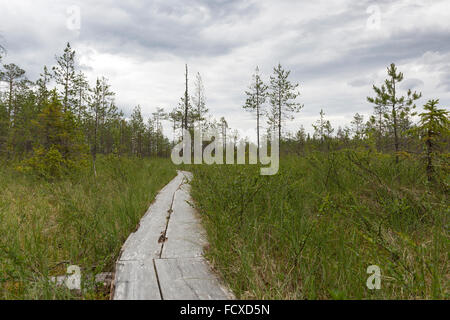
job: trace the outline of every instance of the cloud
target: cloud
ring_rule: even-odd
[[[418,79],[411,78],[406,80],[401,83],[401,87],[403,90],[407,90],[409,89],[413,90],[424,86],[424,82],[422,80]]]
[[[362,77],[364,78],[358,78],[353,80],[347,83],[351,86],[356,87],[368,86],[372,83],[372,79]]]
[[[200,71],[204,82],[209,109],[216,119],[224,115],[232,128],[248,132],[254,125],[253,115],[242,110],[246,89],[257,64],[267,82],[273,68],[278,62],[291,71],[291,80],[300,83],[300,101],[306,105],[295,120],[287,124],[288,129],[297,130],[302,124],[309,132],[322,107],[335,126],[348,124],[355,112],[370,115],[373,107],[366,102],[366,97],[372,95],[372,84],[380,85],[386,77],[386,67],[394,61],[405,76],[404,87],[419,89],[425,94],[423,100],[433,97],[448,105],[450,101],[450,7],[448,1],[415,0],[381,1],[320,1],[202,0],[185,1],[173,0],[112,2],[107,0],[91,1],[55,1],[45,0],[16,2],[0,0],[0,42],[9,50],[4,62],[15,62],[25,69],[29,78],[36,80],[44,65],[54,65],[54,54],[60,54],[68,40],[76,50],[80,68],[84,70],[91,81],[102,75],[108,78],[117,94],[117,102],[128,114],[138,102],[142,106],[144,115],[149,116],[159,106],[170,110],[177,105],[184,90],[184,64],[189,63],[191,87],[195,73]],[[81,12],[81,28],[78,32],[67,28],[68,7],[78,5]],[[368,28],[367,22],[373,13],[366,10],[373,5],[379,10],[379,28]]]

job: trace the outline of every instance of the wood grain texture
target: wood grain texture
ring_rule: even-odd
[[[226,290],[222,288],[216,275],[212,273],[206,261],[202,258],[161,259],[155,260],[155,263],[159,279],[162,296],[164,300],[182,300],[186,299],[195,300],[228,300],[230,297]]]

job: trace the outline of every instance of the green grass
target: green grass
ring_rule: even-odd
[[[448,299],[449,269],[448,263],[449,245],[448,221],[449,213],[448,199],[444,191],[428,184],[421,163],[404,158],[397,167],[391,156],[341,151],[327,154],[313,153],[306,157],[289,157],[281,160],[280,171],[276,176],[260,176],[257,166],[228,165],[214,166],[191,166],[194,176],[192,193],[196,204],[202,214],[210,242],[208,256],[238,297],[245,299]],[[367,269],[371,265],[378,265],[382,271],[381,290],[370,290],[366,287]]]
[[[64,274],[68,264],[80,265],[84,276],[101,272],[112,271],[114,263],[117,258],[121,247],[129,234],[135,230],[138,222],[143,215],[158,191],[177,174],[170,160],[156,159],[148,160],[105,157],[98,159],[97,169],[98,177],[94,179],[91,170],[53,182],[49,182],[21,174],[3,163],[0,172],[0,299],[69,299],[73,298],[96,299],[107,298],[107,291],[98,291],[92,286],[81,295],[69,291],[49,284],[49,276]]]

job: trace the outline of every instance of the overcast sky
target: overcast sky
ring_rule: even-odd
[[[184,91],[184,63],[189,64],[191,87],[196,71],[201,73],[206,91],[207,104],[214,118],[225,116],[232,128],[240,130],[243,136],[254,137],[254,116],[240,108],[246,99],[244,94],[256,65],[260,67],[263,77],[268,79],[273,67],[280,62],[287,69],[291,70],[291,80],[300,84],[300,101],[306,106],[287,127],[294,131],[303,125],[307,131],[312,131],[311,125],[317,118],[322,107],[334,127],[349,124],[354,113],[371,114],[373,107],[366,102],[367,95],[373,95],[371,87],[373,83],[380,84],[386,76],[386,67],[393,61],[405,75],[403,90],[409,88],[423,92],[419,105],[432,98],[440,98],[442,106],[450,106],[450,0],[372,1],[291,1],[283,0],[263,1],[185,0],[137,1],[88,1],[0,0],[0,43],[9,51],[3,63],[14,62],[26,70],[29,79],[36,80],[44,65],[53,66],[55,54],[60,54],[68,41],[76,49],[79,65],[93,82],[97,76],[104,76],[110,80],[119,106],[128,114],[139,103],[146,118],[159,106],[169,110],[176,106]]]

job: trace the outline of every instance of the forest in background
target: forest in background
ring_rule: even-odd
[[[188,65],[185,72],[185,90],[178,105],[168,112],[159,106],[148,120],[144,121],[140,105],[136,106],[130,116],[126,117],[115,102],[115,95],[106,77],[98,77],[94,84],[89,84],[82,70],[76,70],[76,54],[68,42],[63,54],[56,57],[55,65],[49,68],[45,65],[39,79],[32,81],[26,77],[26,72],[14,63],[4,64],[0,70],[0,80],[3,85],[0,94],[0,156],[4,159],[12,159],[20,162],[16,169],[49,177],[72,171],[91,162],[95,174],[95,162],[98,154],[128,155],[140,157],[151,156],[168,157],[173,146],[181,137],[184,127],[191,132],[196,128],[207,136],[216,131],[220,132],[218,139],[237,142],[240,133],[236,130],[232,130],[224,116],[217,120],[210,115],[207,106],[201,75],[196,73],[193,94],[189,92]],[[329,151],[335,149],[362,147],[371,149],[377,152],[395,153],[397,164],[401,156],[422,157],[426,162],[429,179],[438,178],[433,172],[443,168],[442,156],[448,152],[448,110],[439,106],[439,99],[431,100],[424,104],[424,112],[419,114],[419,121],[414,122],[416,103],[423,94],[409,90],[402,92],[398,88],[404,77],[393,63],[388,67],[386,81],[380,86],[373,85],[374,97],[368,97],[367,101],[374,106],[373,115],[368,119],[356,112],[349,126],[333,128],[324,111],[320,109],[319,118],[313,125],[314,132],[311,136],[302,125],[296,133],[284,131],[284,123],[294,119],[304,106],[299,101],[299,84],[289,80],[290,71],[278,64],[267,82],[263,80],[257,66],[249,88],[245,92],[246,98],[243,109],[254,113],[256,120],[257,145],[259,150],[261,136],[277,135],[281,144],[281,152],[301,154],[310,150]],[[171,142],[163,133],[163,123],[170,123],[173,138]],[[267,126],[265,132],[260,132],[264,122]],[[0,55],[6,53],[2,47]]]

